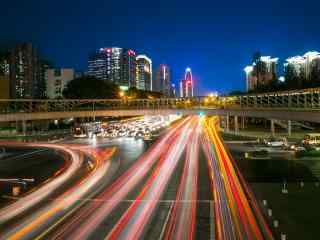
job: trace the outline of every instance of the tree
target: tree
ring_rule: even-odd
[[[231,96],[235,96],[244,95],[245,93],[239,90],[235,90],[228,93],[230,94],[227,95]]]
[[[107,81],[97,79],[93,77],[88,76],[84,76],[84,77],[77,78],[69,82],[63,92],[63,94],[65,98],[90,99],[97,99],[118,98],[119,96],[119,90],[120,92],[118,85],[115,84]]]
[[[134,87],[132,87],[128,90],[127,95],[127,96],[132,98],[139,99],[144,99],[152,97],[153,98],[159,98],[163,96],[163,94],[158,92],[148,91],[138,89]]]

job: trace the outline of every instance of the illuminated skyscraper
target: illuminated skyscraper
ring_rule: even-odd
[[[272,58],[269,56],[261,56],[260,53],[256,53],[253,58],[252,65],[247,66],[244,70],[246,74],[246,87],[247,91],[254,90],[258,88],[263,88],[269,85],[274,81],[277,80],[277,68],[278,58]]]
[[[180,97],[193,97],[194,95],[194,88],[193,83],[192,72],[190,68],[188,67],[187,69],[186,67],[184,79],[180,82]]]
[[[320,85],[320,53],[315,51],[311,51],[306,53],[302,56],[296,56],[288,58],[284,64],[285,81],[289,86],[291,88],[312,87]]]
[[[114,53],[114,55],[118,52],[118,48],[101,48],[96,52],[92,54],[89,56],[88,65],[88,75],[96,78],[102,80],[107,80],[117,82],[120,78],[120,56],[118,62],[116,59],[113,55]],[[121,50],[119,49],[120,50],[119,57],[121,54]]]
[[[151,59],[144,55],[138,55],[136,58],[136,85],[138,89],[151,91],[153,90],[152,83],[152,63]]]
[[[128,88],[132,87],[136,87],[136,53],[132,50],[131,49],[127,50],[123,49],[123,52],[121,60],[121,67],[120,65],[121,71],[121,78],[119,82],[117,84],[121,87],[128,87]]]
[[[257,78],[257,85],[260,86],[265,86],[271,84],[272,81],[276,79],[277,79],[277,69],[276,67],[278,62],[278,58],[272,58],[269,56],[261,56],[259,61],[256,63],[254,63],[254,71],[255,75]]]
[[[103,80],[112,81],[120,86],[127,87],[136,87],[136,55],[134,51],[115,47],[110,48],[103,48],[99,49],[96,53],[90,55],[88,62],[88,75]]]
[[[246,74],[246,91],[250,91],[256,89],[257,87],[257,77],[253,75],[254,67],[252,66],[248,66],[244,68],[244,70]]]
[[[170,69],[167,65],[163,64],[160,64],[159,68],[157,69],[155,83],[155,91],[161,92],[162,94],[166,96],[170,96],[171,88],[171,74]]]

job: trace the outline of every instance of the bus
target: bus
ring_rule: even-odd
[[[310,133],[305,135],[303,140],[302,141],[303,144],[308,145],[320,145],[320,133]]]

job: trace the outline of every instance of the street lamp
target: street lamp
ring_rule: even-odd
[[[125,95],[125,92],[124,91],[120,91],[119,94],[119,95],[122,99]]]

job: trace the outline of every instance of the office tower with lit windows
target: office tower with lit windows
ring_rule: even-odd
[[[152,85],[152,62],[150,58],[149,58],[145,55],[138,55],[136,58],[136,87],[139,89],[143,90],[152,91],[153,90]]]
[[[170,96],[171,88],[171,74],[170,69],[167,65],[163,64],[160,64],[156,72],[155,85],[154,83],[155,89],[155,91],[161,92],[164,96]]]
[[[38,55],[36,50],[32,44],[28,43],[18,44],[12,51],[11,50],[9,63],[10,67],[10,94],[12,98],[38,98],[39,95],[41,95],[40,83],[40,65]]]
[[[136,55],[134,51],[130,49],[129,50],[121,48],[115,47],[110,48],[102,48],[98,51],[94,53],[89,56],[88,65],[88,75],[94,77],[98,79],[107,81],[111,81],[117,84],[126,88],[135,87],[136,85]]]
[[[112,48],[101,48],[96,52],[92,54],[89,56],[88,65],[88,75],[97,78],[95,79],[106,80],[110,80],[110,82],[113,78],[112,77]],[[119,64],[120,66],[120,61]]]
[[[193,83],[192,72],[190,68],[188,67],[187,69],[186,67],[184,79],[180,82],[180,97],[193,97],[194,95],[194,87]]]
[[[121,71],[121,77],[120,82],[117,82],[117,84],[121,87],[128,87],[128,88],[132,87],[136,87],[136,54],[133,50],[129,49],[123,49],[123,52],[121,60],[121,67],[120,65]]]

